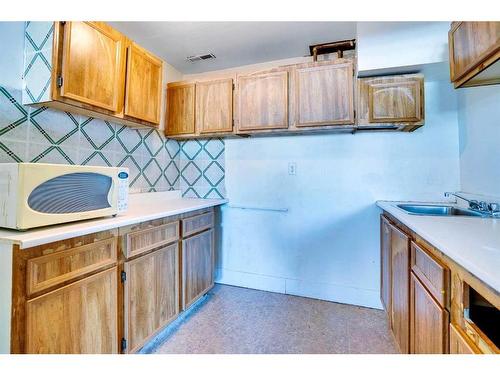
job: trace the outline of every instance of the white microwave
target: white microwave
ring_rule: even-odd
[[[0,168],[0,227],[22,230],[38,227],[87,219],[114,215],[126,211],[128,204],[128,169],[117,167],[103,167],[34,163],[1,163]]]

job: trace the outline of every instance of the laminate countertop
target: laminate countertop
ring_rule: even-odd
[[[26,231],[20,231],[5,229],[0,229],[0,242],[20,245],[21,249],[27,248],[70,238],[138,223],[146,221],[185,213],[197,210],[221,205],[229,202],[224,199],[209,199],[181,198],[179,191],[172,192],[165,192],[130,194],[129,197],[129,207],[126,213],[117,215],[116,217],[107,217],[69,223],[33,229]]]
[[[500,293],[500,219],[458,216],[447,217],[416,215],[409,214],[396,206],[399,204],[408,202],[377,201],[377,206],[387,212],[465,269],[496,291]],[[432,203],[414,202],[418,204],[434,204]]]

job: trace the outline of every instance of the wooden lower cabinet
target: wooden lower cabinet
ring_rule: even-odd
[[[409,353],[409,276],[410,252],[409,247],[410,241],[407,235],[391,224],[389,224],[391,233],[391,244],[390,248],[391,256],[391,262],[390,266],[391,272],[391,319],[391,327],[396,341],[402,353]]]
[[[390,313],[392,309],[391,302],[391,294],[392,274],[390,266],[391,264],[391,231],[389,222],[381,215],[381,289],[381,301],[387,314],[390,323]]]
[[[453,324],[449,324],[449,354],[480,354],[480,351],[475,345],[466,335],[460,328]]]
[[[417,277],[411,272],[410,281],[410,352],[414,354],[444,354],[448,352],[448,335],[449,313],[437,302],[434,299]]]
[[[106,353],[118,353],[117,292],[117,266],[31,300],[27,301],[26,344],[26,352],[33,354],[83,354]]]
[[[125,326],[126,352],[130,353],[138,351],[150,338],[177,316],[179,312],[178,293],[179,248],[178,242],[125,263],[124,269],[126,273],[124,302],[125,306]]]
[[[199,298],[205,294],[214,284],[214,231],[211,229],[183,240],[182,247],[182,251],[183,275],[182,279],[183,291],[182,295],[183,301],[183,308],[186,309]]]

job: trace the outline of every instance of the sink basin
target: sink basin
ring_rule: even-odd
[[[445,205],[436,205],[404,204],[400,204],[396,206],[410,214],[419,215],[442,216],[464,216],[483,217],[484,215],[478,212],[466,209]]]

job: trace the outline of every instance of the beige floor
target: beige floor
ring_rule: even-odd
[[[169,353],[183,354],[198,353],[215,353],[219,354],[232,353],[395,353],[396,349],[383,311],[299,297],[235,287],[216,285],[209,297],[193,314],[189,315],[155,352],[160,354]]]

